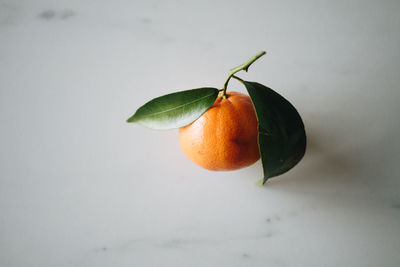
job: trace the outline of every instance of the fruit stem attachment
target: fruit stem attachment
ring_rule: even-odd
[[[222,98],[226,98],[226,92],[228,84],[230,80],[234,75],[236,73],[242,70],[243,70],[247,72],[249,67],[253,63],[259,58],[265,54],[266,54],[266,51],[261,51],[251,58],[246,62],[230,70],[230,72],[221,90],[222,92],[221,96]]]

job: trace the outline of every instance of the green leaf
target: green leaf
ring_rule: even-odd
[[[134,115],[129,118],[126,122],[135,122],[152,129],[170,129],[183,127],[189,124],[201,116],[214,102],[218,94],[218,89],[214,88],[206,88],[193,89],[174,93],[155,98],[142,106],[136,111]]]
[[[303,122],[295,107],[283,97],[271,89],[261,84],[254,82],[242,81],[248,92],[255,108],[259,124],[258,127],[259,131],[258,138],[259,146],[264,174],[262,181],[262,185],[270,178],[284,173],[288,171],[293,167],[301,160],[305,153],[306,147],[306,136]]]

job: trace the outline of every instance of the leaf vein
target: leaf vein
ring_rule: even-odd
[[[184,107],[194,103],[202,100],[203,99],[208,97],[214,94],[214,91],[213,93],[206,95],[200,98],[187,103],[185,103],[181,105],[165,110],[157,112],[150,114],[145,115],[144,117],[150,117],[164,113],[170,112],[170,111],[178,109],[182,107]]]

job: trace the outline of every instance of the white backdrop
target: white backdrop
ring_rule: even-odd
[[[400,1],[77,1],[32,1],[0,0],[0,266],[97,266],[399,266],[400,254],[399,134],[400,34]],[[236,172],[210,172],[199,168],[187,159],[179,147],[177,131],[154,131],[124,122],[141,105],[152,98],[176,91],[206,86],[221,87],[230,69],[242,63],[262,49],[269,53],[251,66],[249,73],[240,73],[241,78],[262,83],[276,90],[294,104],[303,117],[308,137],[308,149],[304,159],[291,171],[270,181],[262,188],[254,184],[263,176],[260,162]],[[229,89],[245,92],[239,83],[232,81]]]

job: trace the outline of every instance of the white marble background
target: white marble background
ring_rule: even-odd
[[[400,181],[399,169],[400,31],[400,1],[122,1],[100,1],[0,0],[0,267],[51,266],[309,266],[400,266]],[[236,172],[209,172],[199,168],[186,159],[179,147],[176,131],[153,131],[124,122],[139,106],[154,97],[175,91],[206,86],[221,87],[229,70],[264,48],[269,53],[254,64],[241,78],[261,82],[280,92],[297,107],[305,122],[309,144],[305,158],[292,171],[270,181],[262,188],[254,184],[263,175],[260,163]],[[231,89],[246,92],[238,83],[232,82]]]

